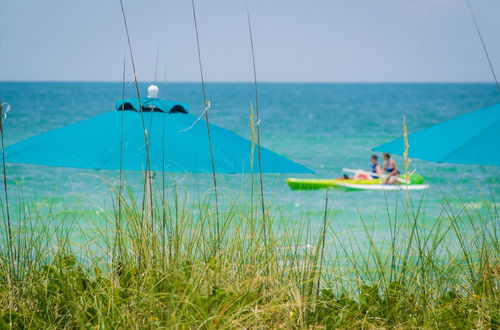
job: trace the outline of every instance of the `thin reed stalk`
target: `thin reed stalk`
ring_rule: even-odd
[[[319,296],[320,289],[321,279],[323,264],[325,246],[326,236],[327,225],[328,207],[328,195],[329,189],[327,189],[325,195],[325,205],[323,221],[322,225],[321,238],[321,248],[319,264],[318,273],[316,292],[316,298],[320,297]]]
[[[13,241],[11,219],[9,201],[8,196],[8,192],[7,175],[5,154],[4,135],[4,105],[0,99],[0,136],[2,156],[2,165],[3,183],[5,203],[6,217],[7,246],[10,265],[9,273],[12,273],[14,271],[15,263],[13,247]]]
[[[206,122],[208,142],[211,159],[212,175],[214,192],[216,215],[216,234],[217,238],[216,251],[220,250],[221,236],[220,228],[219,211],[219,207],[217,185],[217,179],[216,175],[214,157],[211,137],[210,126],[208,111],[210,107],[210,103],[206,97],[205,86],[201,53],[201,49],[199,40],[198,23],[197,25],[196,10],[194,0],[192,0],[192,9],[194,24],[196,35],[197,49],[202,91],[204,108],[204,114]]]
[[[121,235],[122,227],[121,229],[122,215],[122,203],[123,197],[122,193],[123,189],[123,145],[124,123],[124,115],[125,107],[124,103],[125,97],[125,89],[126,67],[126,58],[124,54],[123,62],[122,83],[122,98],[121,117],[120,136],[119,159],[119,184],[117,202],[118,206],[116,222],[115,226],[116,234],[116,240],[115,238],[116,248],[119,250],[121,249]],[[118,250],[117,255],[121,254]]]
[[[496,76],[496,74],[489,55],[485,42],[478,24],[471,5],[469,0],[465,0],[469,13],[471,16],[473,20],[474,25],[479,38],[489,66],[493,78],[496,85],[497,91],[500,92],[500,85]]]
[[[164,116],[162,116],[162,169],[161,192],[162,190],[161,197],[161,207],[162,239],[163,244],[162,249],[162,257],[164,264],[166,259],[166,250],[167,230],[169,230],[167,227],[167,214],[166,197],[167,199],[166,190],[166,178],[165,171],[166,173],[165,162],[165,146],[166,148],[165,139],[165,127]],[[166,71],[165,73],[164,81],[166,85]]]
[[[257,74],[255,57],[253,37],[250,15],[249,11],[247,6],[247,15],[250,41],[252,58],[253,70],[254,85],[255,95],[255,103],[257,122],[257,128],[256,132],[257,138],[257,154],[259,173],[259,183],[261,195],[262,224],[264,239],[264,244],[267,245],[267,230],[264,193],[264,190],[262,174],[261,151],[260,125],[261,119],[259,113],[259,103],[257,79]]]
[[[250,112],[249,117],[250,123],[251,139],[250,162],[250,222],[253,229],[254,219],[254,170],[255,148],[255,120],[253,108],[253,104],[251,101],[249,110]],[[252,241],[255,235],[252,229],[252,231],[251,235]]]
[[[146,127],[143,113],[143,109],[137,76],[134,58],[133,53],[132,46],[129,33],[127,21],[123,4],[123,0],[119,0],[127,39],[128,47],[131,59],[134,80],[137,98],[138,98],[139,111],[141,116],[141,123],[142,125],[145,144],[146,158],[146,164],[144,170],[146,174],[150,169],[149,136]],[[143,210],[143,215],[146,211],[146,218],[149,217],[152,219],[153,215],[152,216],[153,209],[145,210],[146,204],[146,189],[144,189]],[[147,175],[145,175],[145,188],[147,184],[152,192],[152,182],[149,180]],[[152,200],[153,198],[152,193],[149,197],[149,205],[152,205]]]

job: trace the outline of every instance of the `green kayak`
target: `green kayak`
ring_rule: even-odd
[[[315,190],[327,188],[335,188],[354,191],[355,190],[421,190],[429,188],[429,185],[425,184],[422,176],[413,173],[410,177],[409,183],[399,182],[392,184],[383,184],[382,179],[365,179],[357,180],[340,178],[336,179],[312,179],[292,178],[288,178],[287,181],[288,186],[293,190]]]

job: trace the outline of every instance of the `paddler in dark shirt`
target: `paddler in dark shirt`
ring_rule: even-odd
[[[384,162],[383,166],[385,174],[387,175],[387,179],[385,180],[385,184],[393,184],[399,176],[400,172],[399,171],[396,163],[391,157],[389,153],[385,153],[383,154]]]

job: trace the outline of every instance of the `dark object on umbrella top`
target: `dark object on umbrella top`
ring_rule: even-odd
[[[451,163],[470,164],[493,165],[500,166],[500,103],[495,105],[457,117],[423,130],[408,135],[410,158],[416,158],[439,163]],[[380,151],[403,155],[405,147],[403,137],[390,142],[373,148],[374,151]]]
[[[150,171],[191,172],[212,172],[206,122],[188,113],[188,105],[154,98],[147,98],[142,101],[142,115],[136,98],[117,103],[117,111],[110,112],[29,138],[6,148],[6,162],[90,169],[104,169],[115,170],[120,169],[120,143],[122,147],[122,169],[127,170],[146,170],[146,151],[142,119],[144,122],[149,139]],[[216,173],[246,173],[259,171],[256,158],[252,163],[250,158],[251,142],[227,130],[210,124]],[[262,172],[269,173],[314,173],[309,169],[263,147],[261,148]],[[123,136],[120,135],[123,115]],[[255,159],[258,152],[255,148]]]

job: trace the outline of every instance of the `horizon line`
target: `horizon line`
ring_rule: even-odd
[[[272,81],[261,80],[257,83],[282,84],[298,84],[296,83],[305,84],[490,84],[495,85],[495,82],[485,81],[278,81],[280,80]],[[20,80],[22,79],[4,80],[0,79],[0,83],[121,83],[124,81],[118,80]],[[179,80],[177,81],[157,81],[156,84],[187,83],[200,83],[200,81],[194,80]],[[217,80],[213,81],[205,81],[205,83],[222,83],[220,84],[229,83],[255,83],[252,81],[240,81],[236,80],[232,81],[224,81]],[[143,80],[138,83],[153,83],[153,80]]]

